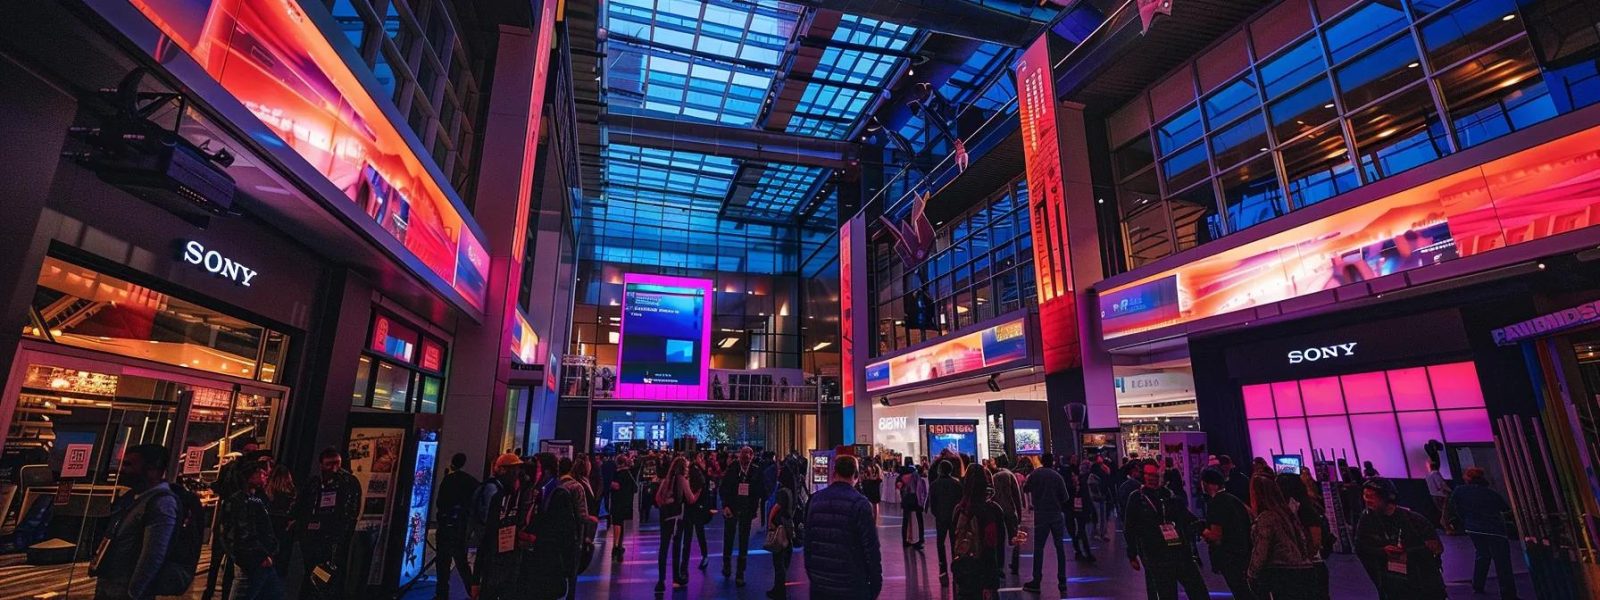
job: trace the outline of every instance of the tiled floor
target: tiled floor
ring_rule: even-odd
[[[1064,598],[1083,599],[1145,599],[1142,575],[1132,570],[1119,551],[1120,539],[1109,542],[1093,542],[1099,562],[1091,564],[1068,561],[1069,593],[1063,597],[1054,590],[1055,562],[1053,555],[1047,556],[1043,579],[1047,591],[1039,595],[1022,592],[1021,586],[1031,572],[1031,551],[1024,550],[1020,577],[1008,574],[1001,591],[1004,599]],[[621,565],[608,561],[610,548],[602,544],[597,550],[597,560],[591,571],[580,577],[577,599],[607,598],[637,600],[651,598],[656,577],[656,549],[659,538],[656,522],[639,525],[635,521],[626,538],[627,558]],[[950,592],[939,585],[931,519],[927,520],[929,541],[923,552],[905,552],[899,543],[900,517],[886,513],[880,520],[885,582],[882,599],[921,598],[951,598]],[[720,517],[707,528],[711,558],[705,572],[693,569],[701,557],[696,548],[691,557],[691,584],[683,590],[670,590],[662,597],[677,600],[712,598],[763,600],[773,580],[771,558],[758,548],[764,535],[760,530],[753,532],[746,587],[740,588],[720,576],[722,534]],[[1446,537],[1446,578],[1451,598],[1492,598],[1496,584],[1491,573],[1490,595],[1474,597],[1469,584],[1472,559],[1472,546],[1466,537]],[[1330,562],[1333,598],[1339,599],[1375,598],[1374,588],[1352,555],[1338,555]],[[809,598],[805,579],[803,548],[794,556],[788,590],[792,598]],[[1231,598],[1219,576],[1206,574],[1212,598]],[[1520,598],[1534,599],[1525,566],[1517,565]],[[451,598],[466,597],[457,583]],[[427,593],[417,590],[407,598],[426,598]]]

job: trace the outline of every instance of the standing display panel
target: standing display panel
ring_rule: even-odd
[[[624,398],[703,400],[707,399],[711,316],[712,284],[710,280],[635,274],[626,274],[624,280],[624,294],[619,332],[618,365],[618,396]]]

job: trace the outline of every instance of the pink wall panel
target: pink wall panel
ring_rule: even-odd
[[[1275,416],[1270,385],[1265,384],[1243,386],[1242,390],[1245,412],[1247,419],[1268,418]]]
[[[1273,452],[1281,450],[1282,446],[1276,420],[1272,419],[1247,420],[1247,425],[1254,455],[1265,456]],[[1235,463],[1248,463],[1249,459],[1245,457],[1234,457]]]
[[[1434,394],[1436,404],[1440,409],[1453,408],[1480,408],[1484,406],[1484,400],[1474,364],[1469,362],[1436,365],[1427,367]]]
[[[1305,414],[1301,404],[1301,395],[1298,382],[1290,381],[1286,382],[1278,382],[1271,384],[1277,417],[1284,417],[1301,416]]]
[[[1393,413],[1351,415],[1350,420],[1360,461],[1371,461],[1381,475],[1393,477],[1404,477],[1407,473],[1405,462],[1402,452],[1402,444]]]
[[[1439,418],[1442,424],[1444,437],[1443,441],[1450,443],[1458,443],[1493,442],[1493,429],[1486,410],[1482,409],[1464,409],[1439,411]]]
[[[1313,447],[1326,453],[1327,457],[1334,459],[1345,458],[1352,461],[1356,459],[1357,453],[1352,439],[1348,417],[1342,415],[1336,416],[1312,417],[1307,418],[1308,429]]]
[[[1347,410],[1352,414],[1359,413],[1392,412],[1393,407],[1389,397],[1387,380],[1383,372],[1370,372],[1340,376]]]
[[[1339,380],[1335,377],[1300,380],[1300,386],[1307,415],[1341,415],[1346,413],[1345,405]]]
[[[1423,446],[1430,440],[1445,441],[1438,420],[1438,412],[1431,411],[1401,412],[1396,414],[1401,435],[1404,453],[1409,469],[1409,477],[1422,478],[1427,475],[1427,456]]]
[[[1308,463],[1312,447],[1306,422],[1303,418],[1287,418],[1279,420],[1278,424],[1283,446],[1283,454],[1300,454]]]
[[[1425,368],[1418,367],[1387,371],[1391,394],[1395,410],[1399,411],[1414,410],[1424,410],[1434,408],[1432,395]]]

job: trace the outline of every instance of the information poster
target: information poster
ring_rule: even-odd
[[[85,444],[73,443],[66,446],[60,477],[65,478],[87,477],[93,444]]]
[[[619,333],[619,393],[620,397],[705,400],[708,381],[712,285],[711,280],[629,274],[624,277],[624,295]]]
[[[403,585],[417,577],[423,571],[425,554],[429,509],[432,499],[438,448],[437,431],[423,431],[417,443],[416,463],[412,475],[412,485],[407,520],[407,535],[397,584]]]
[[[924,428],[930,459],[946,451],[978,457],[978,445],[977,434],[978,420],[939,420],[925,419],[920,422]]]
[[[814,489],[820,489],[827,486],[831,480],[831,465],[834,451],[828,450],[810,450],[811,482]]]
[[[1043,454],[1042,423],[1037,420],[1018,419],[1014,421],[1014,433],[1016,448],[1016,453],[1020,456],[1035,456]]]
[[[385,524],[393,503],[392,487],[406,431],[399,428],[352,428],[347,446],[348,468],[360,485],[363,499],[357,523],[357,534],[368,533],[373,544],[372,550],[373,556],[381,556],[386,540]],[[375,561],[370,570],[367,584],[378,585],[382,584],[384,566],[382,561]]]

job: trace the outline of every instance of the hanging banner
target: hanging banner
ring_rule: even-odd
[[[1032,234],[1044,364],[1046,373],[1056,373],[1081,365],[1076,302],[1073,295],[1059,136],[1057,128],[1056,99],[1046,33],[1032,44],[1017,63],[1016,71]]]

